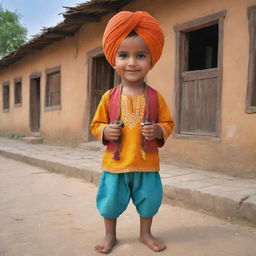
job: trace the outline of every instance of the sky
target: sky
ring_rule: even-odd
[[[21,15],[20,22],[23,26],[27,28],[28,32],[27,37],[29,41],[33,35],[39,34],[42,28],[45,27],[49,28],[56,25],[63,20],[63,16],[58,14],[65,12],[67,10],[63,6],[73,7],[81,3],[87,2],[87,0],[0,0],[3,8],[14,12],[15,11]]]

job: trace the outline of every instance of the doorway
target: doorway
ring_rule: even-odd
[[[91,101],[91,109],[90,113],[91,119],[91,121],[93,117],[103,94],[108,90],[114,87],[114,72],[113,68],[109,65],[105,57],[103,56],[93,57],[92,63],[93,67],[92,68],[92,76]]]
[[[120,81],[115,73],[115,71],[108,62],[103,54],[102,48],[97,48],[89,53],[89,83],[90,97],[89,110],[90,108],[89,115],[89,125],[90,125],[102,96],[106,91],[114,87]],[[89,141],[95,140],[95,137],[89,132]]]
[[[30,76],[30,129],[32,133],[38,133],[40,130],[40,105],[41,107],[40,98],[41,94],[40,85],[40,74],[35,74]]]

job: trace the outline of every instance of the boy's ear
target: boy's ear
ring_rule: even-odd
[[[152,63],[152,59],[151,62],[150,70],[152,70],[152,69],[154,65]]]

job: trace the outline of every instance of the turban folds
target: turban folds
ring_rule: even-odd
[[[152,65],[153,65],[157,62],[161,55],[164,43],[164,37],[163,32],[158,22],[150,15],[146,12],[138,11],[137,12],[121,11],[110,19],[106,27],[103,37],[103,45],[104,53],[109,63],[113,66],[115,65],[115,57],[118,49],[122,41],[133,31],[143,39],[146,43],[149,49],[151,55]]]

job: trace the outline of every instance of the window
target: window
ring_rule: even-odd
[[[3,111],[4,111],[8,112],[10,107],[10,93],[9,82],[5,82],[4,84],[3,82]]]
[[[218,46],[218,24],[200,29],[193,31],[187,33],[188,37],[188,49],[189,54],[188,67],[188,71],[197,70],[207,69],[212,68],[217,68]]]
[[[175,93],[176,97],[175,101],[176,107],[175,117],[176,121],[175,133],[176,137],[202,137],[207,138],[220,136],[220,114],[221,92],[222,70],[222,54],[223,24],[225,15],[225,11],[202,18],[181,24],[175,26],[176,38],[177,45],[176,56]]]
[[[248,78],[247,94],[246,103],[246,112],[249,113],[256,113],[256,78],[255,74],[256,62],[256,14],[256,6],[253,6],[248,8],[249,29],[249,57]]]
[[[61,74],[60,67],[55,67],[57,68],[54,68],[46,70],[46,90],[45,103],[46,107],[59,106],[61,105]]]
[[[15,106],[21,106],[22,100],[22,82],[21,78],[18,78],[14,79],[14,102]]]

